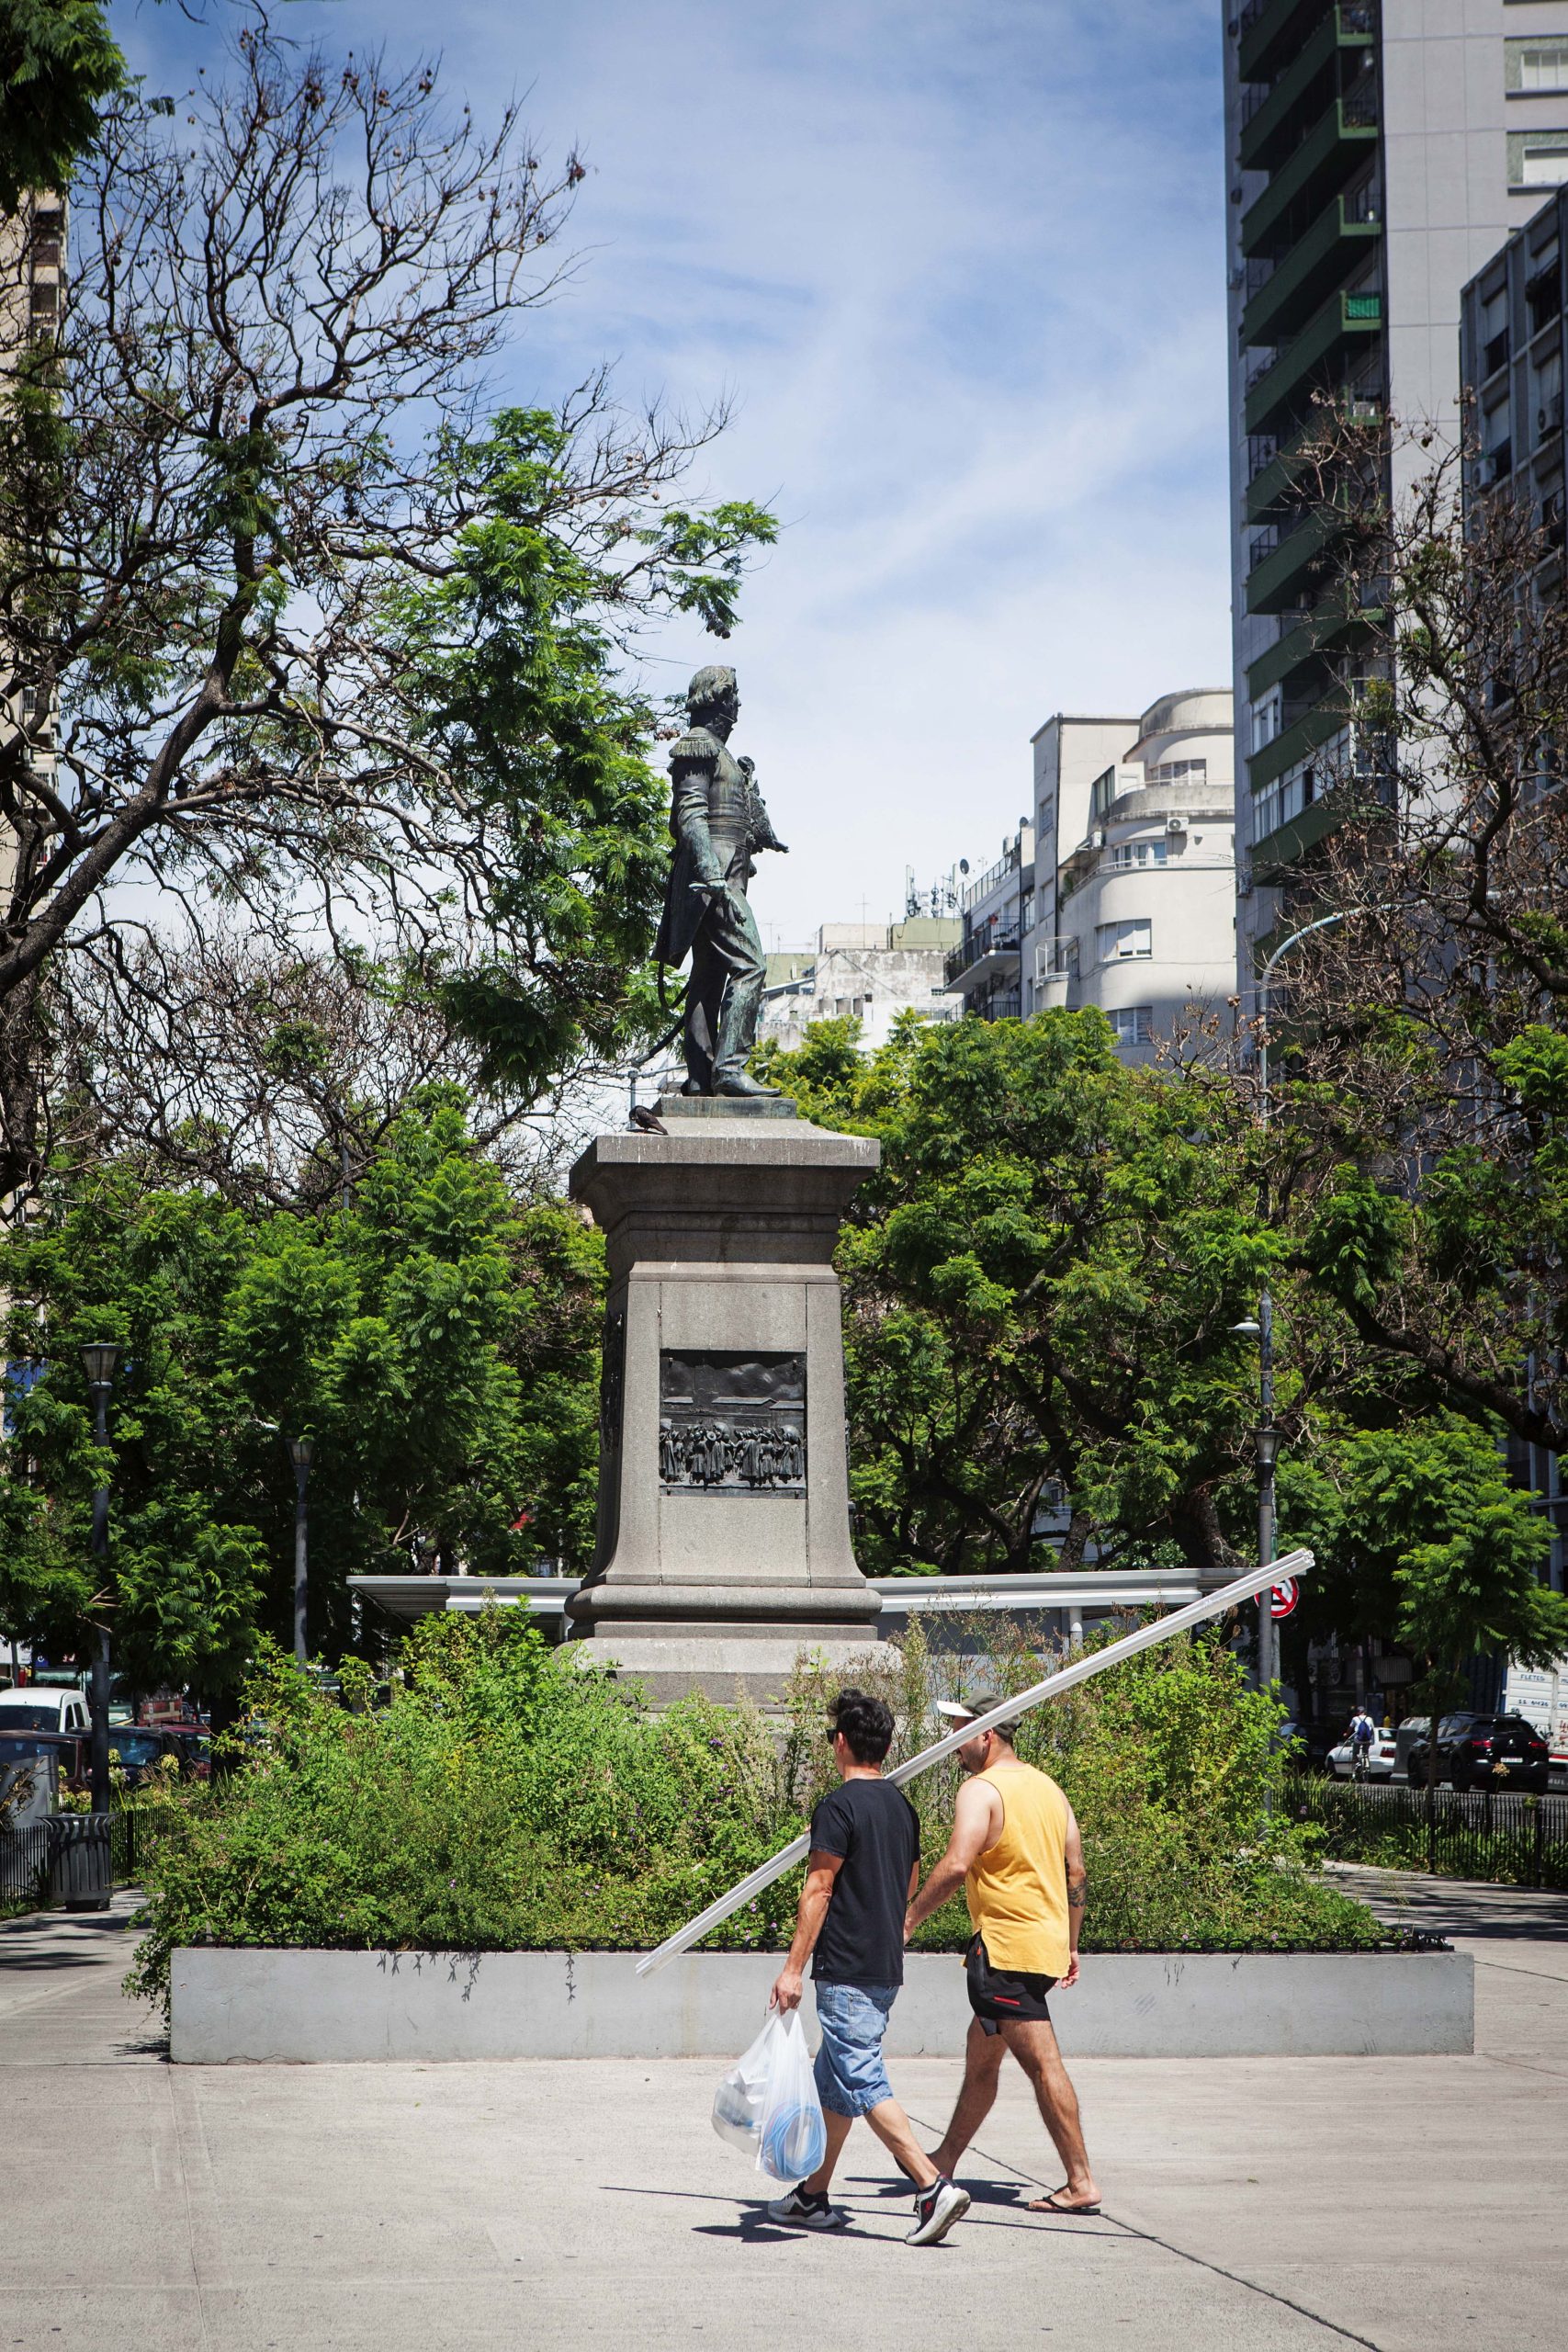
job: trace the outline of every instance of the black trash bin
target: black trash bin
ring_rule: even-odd
[[[54,1899],[71,1912],[107,1910],[110,1905],[112,1892],[111,1815],[105,1814],[56,1815],[53,1821],[52,1886]]]

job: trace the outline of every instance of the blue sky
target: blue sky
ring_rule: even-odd
[[[497,376],[497,397],[551,398],[607,356],[628,401],[660,393],[694,409],[728,394],[735,421],[702,465],[699,490],[771,503],[787,526],[745,597],[743,626],[730,643],[746,706],[736,744],[752,752],[789,859],[765,861],[753,892],[765,936],[800,942],[822,922],[901,911],[906,865],[929,884],[963,855],[979,871],[1029,802],[1030,734],[1054,710],[1136,710],[1164,691],[1228,679],[1220,10],[1203,0],[304,0],[276,16],[289,32],[404,61],[439,51],[446,86],[482,109],[516,92],[541,153],[579,146],[589,170],[568,235],[581,265],[556,305],[528,321]],[[116,28],[154,87],[171,87],[218,47],[221,0],[206,32],[184,25],[175,9],[114,0]],[[649,649],[661,689],[722,650],[690,628]]]

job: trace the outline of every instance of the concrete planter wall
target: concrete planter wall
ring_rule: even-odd
[[[197,1948],[176,1951],[173,1961],[172,2055],[175,2063],[513,2060],[589,2057],[734,2057],[754,2038],[780,1962],[777,1954],[685,1955],[649,1979],[637,1978],[634,1954],[470,1954]],[[1068,2057],[1469,2054],[1473,2045],[1472,1961],[1466,1953],[1269,1955],[1090,1955],[1080,1984],[1052,2002],[1057,2033]],[[913,1955],[887,2042],[893,2055],[957,2056],[970,2018],[957,1957]]]

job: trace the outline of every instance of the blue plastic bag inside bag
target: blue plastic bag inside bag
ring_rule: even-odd
[[[784,2185],[793,2185],[817,2169],[826,2154],[826,2130],[808,2050],[798,2009],[783,2016],[772,2010],[755,2041],[718,2085],[713,2107],[713,2126],[721,2137],[752,2155],[758,2168]]]

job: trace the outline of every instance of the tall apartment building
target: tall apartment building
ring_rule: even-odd
[[[1568,350],[1568,312],[1564,304],[1564,265],[1568,251],[1568,187],[1553,195],[1464,288],[1461,299],[1461,376],[1473,404],[1474,451],[1467,460],[1467,497],[1498,494],[1527,503],[1547,535],[1553,585],[1561,587],[1564,523],[1563,390]],[[1567,34],[1561,45],[1568,66]]]
[[[1292,912],[1311,903],[1314,848],[1335,823],[1332,788],[1362,757],[1351,722],[1365,620],[1333,586],[1330,532],[1305,503],[1292,458],[1328,394],[1371,413],[1457,428],[1460,289],[1540,201],[1542,187],[1568,179],[1568,0],[1254,0],[1226,11],[1225,69],[1238,865],[1238,985],[1250,1012],[1257,968]]]
[[[1567,185],[1550,197],[1464,288],[1461,299],[1461,379],[1473,403],[1474,448],[1466,462],[1467,502],[1494,495],[1523,503],[1546,541],[1536,586],[1543,596],[1564,594],[1564,377],[1568,357],[1568,196]],[[1568,1579],[1568,1463],[1545,1449],[1510,1437],[1506,1451],[1515,1480],[1534,1494],[1552,1532],[1551,1583],[1561,1590]],[[1568,70],[1567,35],[1555,47]]]
[[[1025,946],[1034,1009],[1096,1006],[1105,1012],[1125,1057],[1144,1061],[1204,1012],[1227,1017],[1235,974],[1234,721],[1231,694],[1223,690],[1178,692],[1159,698],[1138,719],[1124,722],[1052,720],[1034,741],[1047,754],[1040,764],[1040,839],[1055,842],[1049,880],[1043,852],[1037,860],[1039,923]],[[1081,779],[1077,756],[1093,741],[1112,752],[1098,775]],[[1044,831],[1044,797],[1055,804],[1051,835]]]
[[[1035,860],[1033,827],[1024,817],[1012,836],[1003,840],[999,857],[977,877],[964,882],[959,895],[962,934],[949,951],[946,961],[946,985],[959,996],[964,1012],[986,1019],[1018,1018],[1026,1011],[1021,988],[1024,936],[1033,928],[1035,917]],[[967,876],[967,860],[960,870]]]

